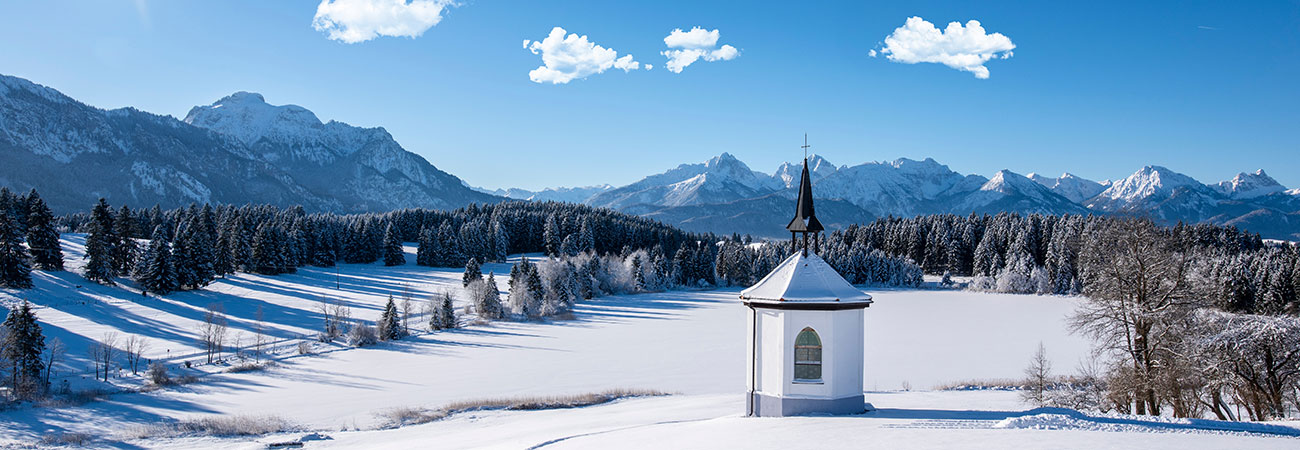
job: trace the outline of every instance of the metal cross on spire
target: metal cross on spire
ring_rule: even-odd
[[[808,145],[807,140],[807,133],[805,133],[805,140],[804,145],[800,147],[803,149],[805,154],[804,157],[805,161],[807,158],[807,149],[811,147]]]

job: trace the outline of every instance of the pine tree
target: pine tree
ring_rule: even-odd
[[[435,298],[435,309],[430,316],[429,321],[429,328],[435,330],[440,330],[456,328],[457,321],[451,296],[449,293],[442,293],[440,299]]]
[[[547,256],[555,256],[558,254],[561,242],[559,234],[560,233],[554,214],[550,214],[545,220],[543,230],[543,239],[545,250]]]
[[[493,260],[499,262],[505,262],[508,256],[509,244],[510,238],[504,227],[498,222],[494,220],[492,226],[494,249],[494,256]]]
[[[441,319],[442,329],[453,329],[457,327],[457,321],[451,295],[449,294],[444,294],[442,304],[438,312]]]
[[[192,234],[189,224],[185,223],[175,234],[171,247],[170,263],[173,267],[175,278],[175,289],[195,289],[199,283],[199,277],[193,252],[194,248],[189,242]],[[166,236],[156,234],[155,238],[161,237],[166,242]]]
[[[490,272],[484,284],[476,305],[476,309],[481,318],[489,320],[495,320],[499,319],[503,316],[503,312],[499,294],[494,274]]]
[[[418,238],[417,254],[416,261],[417,265],[426,266],[433,266],[436,253],[437,241],[433,230],[426,227],[421,229]]]
[[[540,309],[536,307],[536,304],[541,302],[544,298],[545,294],[544,288],[537,265],[533,263],[529,263],[526,267],[525,274],[525,287],[529,293],[529,297],[534,304],[531,310],[536,314],[541,313]]]
[[[252,271],[259,274],[274,275],[281,273],[281,257],[279,250],[282,244],[274,226],[269,223],[262,223],[258,227],[253,239],[251,257]]]
[[[646,288],[646,282],[643,264],[639,255],[633,256],[632,265],[632,269],[634,280],[634,288],[636,292],[644,292]]]
[[[161,295],[165,295],[177,289],[179,284],[170,246],[166,239],[165,231],[160,226],[155,229],[152,240],[144,254],[140,259],[138,267],[135,274],[135,278],[146,291]]]
[[[389,295],[387,303],[379,321],[378,326],[379,336],[380,340],[400,340],[404,335],[404,330],[401,325],[400,317],[392,295]]]
[[[8,211],[0,211],[0,287],[4,287],[20,289],[27,289],[32,287],[32,281],[30,271],[30,256],[22,243],[22,236],[15,221],[10,215]]]
[[[116,240],[112,254],[112,262],[115,273],[120,274],[128,274],[135,266],[139,251],[138,245],[134,239],[140,234],[130,208],[124,205],[119,210],[113,221],[113,233]]]
[[[43,390],[39,382],[43,365],[41,356],[45,349],[45,343],[41,328],[28,302],[24,301],[22,304],[11,310],[2,325],[5,329],[4,342],[0,343],[0,349],[3,349],[2,359],[8,362],[10,375],[9,385],[23,397],[31,397]],[[7,216],[7,211],[0,214]]]
[[[59,234],[53,223],[53,214],[34,189],[28,194],[27,243],[36,269],[47,271],[63,271],[63,255],[59,239]]]
[[[481,267],[476,258],[470,258],[466,265],[465,271],[463,275],[462,286],[467,288],[471,282],[483,279],[482,278]]]
[[[383,260],[385,266],[393,266],[404,265],[406,261],[401,241],[394,230],[393,226],[390,222],[386,228],[383,240],[384,253]]]
[[[116,284],[113,280],[118,274],[113,265],[113,254],[119,239],[114,235],[113,217],[106,200],[101,198],[93,210],[88,234],[85,241],[86,257],[88,261],[85,267],[83,276],[89,280],[110,286]]]

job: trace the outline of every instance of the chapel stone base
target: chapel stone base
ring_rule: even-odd
[[[866,403],[863,395],[859,395],[833,399],[814,398],[780,397],[771,396],[758,393],[752,393],[747,400],[747,411],[753,411],[753,416],[762,417],[776,417],[810,415],[835,415],[858,414],[866,411]]]

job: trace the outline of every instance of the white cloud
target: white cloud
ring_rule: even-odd
[[[542,83],[563,84],[575,79],[601,73],[611,68],[615,68],[627,71],[642,69],[649,70],[652,66],[639,64],[630,54],[619,57],[615,50],[605,48],[590,42],[586,36],[580,36],[575,33],[566,35],[566,31],[560,27],[554,27],[543,41],[533,41],[525,40],[523,44],[525,49],[542,56],[543,65],[529,72],[529,77],[533,82]]]
[[[1009,38],[999,33],[986,34],[984,29],[977,20],[969,20],[964,27],[959,22],[952,22],[942,31],[920,17],[909,17],[904,25],[894,30],[884,41],[885,47],[879,51],[892,61],[911,64],[918,63],[940,63],[952,68],[973,73],[977,79],[989,78],[989,70],[983,65],[992,58],[1009,59],[1015,46]],[[869,55],[876,56],[874,50]]]
[[[440,22],[446,9],[454,4],[452,0],[322,0],[317,9],[312,25],[315,30],[328,33],[328,38],[348,43],[359,43],[381,36],[404,37],[417,37],[427,30]]]
[[[685,68],[700,59],[707,61],[731,60],[739,56],[739,51],[731,45],[723,45],[719,48],[716,48],[720,34],[718,30],[706,30],[699,27],[694,27],[689,31],[685,32],[680,29],[673,30],[664,40],[669,49],[660,53],[668,57],[667,69],[675,73],[680,73]]]

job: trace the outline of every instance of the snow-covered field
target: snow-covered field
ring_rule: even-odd
[[[242,331],[244,345],[251,343],[255,312],[260,305],[280,352],[278,366],[261,372],[223,373],[223,367],[197,366],[198,383],[153,392],[115,395],[106,400],[61,408],[29,408],[0,412],[0,443],[18,444],[61,433],[87,433],[118,447],[246,448],[295,439],[312,430],[331,439],[308,442],[307,448],[527,448],[544,445],[560,448],[709,448],[747,446],[755,448],[891,448],[895,447],[1034,448],[1296,448],[1300,439],[1223,431],[1219,422],[1148,422],[1125,418],[1093,418],[1062,410],[1025,412],[1014,391],[932,391],[933,386],[966,380],[1017,378],[1041,341],[1059,373],[1068,373],[1088,354],[1089,342],[1068,332],[1064,321],[1077,299],[929,290],[870,290],[877,302],[867,310],[865,391],[876,411],[859,416],[762,419],[744,418],[745,312],[734,289],[605,297],[580,304],[573,320],[538,323],[500,322],[435,333],[422,332],[406,340],[358,349],[320,343],[313,355],[297,355],[296,343],[313,336],[322,321],[316,307],[322,297],[343,299],[358,319],[375,320],[388,296],[410,292],[421,303],[437,292],[459,290],[461,271],[409,266],[343,265],[338,269],[305,268],[296,274],[273,277],[239,274],[200,291],[145,298],[129,287],[102,287],[71,274],[36,274],[36,290],[0,292],[5,300],[31,299],[47,334],[68,343],[71,366],[81,369],[74,386],[92,386],[85,348],[105,332],[142,335],[152,342],[146,358],[165,359],[170,366],[203,361],[197,339],[205,306],[220,302],[231,319],[232,336]],[[644,388],[676,393],[672,396],[620,400],[607,405],[548,411],[481,411],[458,414],[427,424],[385,430],[381,413],[396,407],[436,408],[453,401],[494,397],[588,393],[610,388]],[[304,432],[249,438],[186,437],[121,440],[139,426],[214,415],[276,416],[299,426]],[[64,242],[71,268],[80,266],[81,236],[67,235]],[[127,387],[141,383],[127,372],[112,382]],[[1300,434],[1300,429],[1274,426],[1253,431]],[[489,265],[483,269],[508,274],[508,265]],[[503,290],[507,277],[497,276]]]

